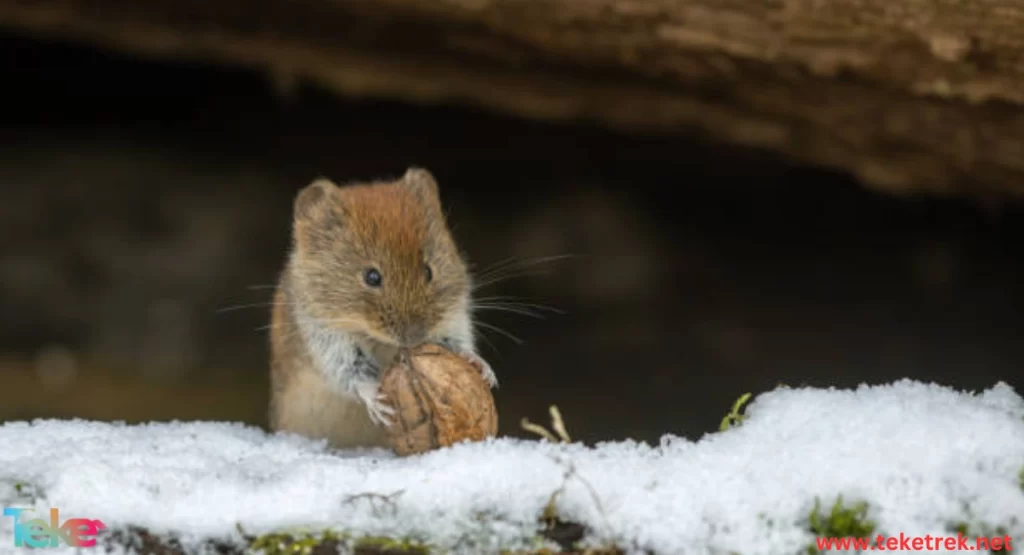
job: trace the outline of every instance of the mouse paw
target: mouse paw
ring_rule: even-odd
[[[383,427],[390,427],[393,422],[392,419],[395,413],[394,409],[389,405],[385,403],[386,400],[383,395],[379,395],[369,402],[365,401],[371,421]]]
[[[475,353],[465,353],[459,353],[463,357],[480,372],[482,376],[489,386],[491,388],[496,388],[498,385],[498,381],[494,372],[488,362]]]
[[[366,407],[369,416],[372,422],[383,427],[389,427],[392,423],[391,417],[395,414],[394,409],[386,403],[386,397],[379,390],[379,385],[371,382],[367,382],[356,387],[356,394]]]
[[[488,362],[471,350],[467,349],[463,343],[457,342],[451,338],[446,338],[436,343],[446,349],[461,356],[477,369],[491,389],[498,387],[498,382],[495,373]]]

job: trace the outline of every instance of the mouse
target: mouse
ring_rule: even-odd
[[[493,369],[477,352],[472,315],[473,283],[467,260],[453,238],[441,202],[438,181],[428,169],[413,166],[398,178],[338,184],[325,177],[318,177],[295,194],[292,207],[291,246],[273,296],[270,331],[270,395],[269,418],[271,430],[325,440],[334,448],[382,447],[387,445],[386,428],[393,423],[394,410],[380,393],[380,374],[394,363],[401,350],[435,343],[467,359],[492,389],[499,385]]]

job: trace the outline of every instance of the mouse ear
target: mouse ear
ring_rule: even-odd
[[[438,183],[432,173],[423,168],[415,166],[408,168],[401,181],[406,187],[418,196],[422,203],[437,207],[440,206]]]
[[[320,177],[302,189],[297,195],[294,202],[293,211],[295,221],[307,221],[314,217],[320,207],[324,205],[326,200],[337,190],[337,186],[333,182],[326,178]]]

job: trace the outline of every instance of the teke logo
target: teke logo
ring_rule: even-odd
[[[97,540],[93,538],[85,539],[96,534],[106,526],[100,520],[81,518],[69,519],[59,526],[58,508],[50,508],[50,523],[38,518],[22,522],[20,520],[22,512],[31,512],[31,509],[14,508],[8,507],[3,510],[3,515],[13,517],[14,521],[14,545],[18,547],[25,546],[37,548],[50,547],[58,547],[61,541],[71,547],[93,547]]]

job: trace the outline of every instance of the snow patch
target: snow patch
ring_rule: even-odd
[[[795,553],[815,541],[805,522],[817,497],[826,509],[840,495],[849,502],[866,501],[878,535],[949,535],[950,524],[967,521],[1003,527],[1024,545],[1024,495],[1018,478],[1024,463],[1024,399],[1003,382],[979,394],[906,380],[851,390],[781,388],[755,397],[742,426],[693,441],[666,435],[657,447],[627,440],[589,447],[505,438],[452,447],[416,457],[399,458],[380,450],[334,452],[318,442],[230,423],[182,422],[135,425],[81,421],[10,422],[0,426],[0,506],[30,507],[42,512],[59,507],[61,518],[84,517],[102,520],[109,528],[140,526],[159,534],[176,534],[186,542],[215,538],[239,540],[238,526],[250,534],[305,528],[418,539],[443,548],[464,547],[471,552],[528,545],[537,535],[537,520],[555,490],[559,515],[592,528],[595,541],[659,553],[740,553],[748,555]],[[13,518],[0,519],[0,553],[23,553],[13,546]]]

